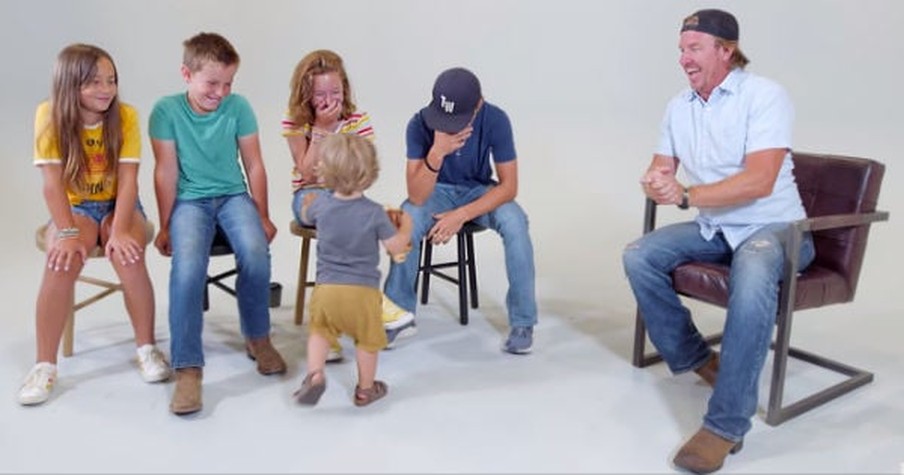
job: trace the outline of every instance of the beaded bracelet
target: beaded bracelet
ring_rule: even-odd
[[[75,227],[69,227],[67,228],[63,228],[58,230],[56,236],[58,240],[78,238],[80,233],[79,228]]]

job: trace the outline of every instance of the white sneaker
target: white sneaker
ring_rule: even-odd
[[[384,294],[382,301],[382,321],[386,330],[394,330],[409,325],[414,319],[414,314],[403,309],[396,304]]]
[[[43,403],[48,399],[53,388],[57,374],[57,366],[48,362],[40,362],[33,367],[27,376],[18,394],[18,402],[23,405],[34,405]]]
[[[327,355],[326,359],[326,363],[337,363],[342,362],[344,358],[341,347],[335,348],[331,347]]]
[[[139,371],[145,382],[151,383],[165,381],[171,376],[171,369],[162,352],[151,344],[145,344],[137,349]]]

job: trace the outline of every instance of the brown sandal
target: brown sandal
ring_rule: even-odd
[[[304,379],[301,386],[293,395],[299,404],[308,405],[316,405],[324,392],[326,387],[326,381],[322,371],[317,371],[312,373],[308,373]],[[315,374],[320,374],[321,382],[316,384],[312,381]]]
[[[374,383],[372,387],[367,389],[363,389],[356,385],[354,404],[359,407],[368,405],[373,402],[385,396],[388,391],[388,387],[385,382],[377,380]]]

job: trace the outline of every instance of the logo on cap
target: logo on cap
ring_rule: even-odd
[[[699,19],[697,15],[693,15],[685,19],[684,24],[684,28],[690,28],[697,27],[699,24]]]
[[[444,111],[449,114],[454,114],[455,102],[451,101],[448,101],[445,95],[440,95],[441,99],[441,106]]]

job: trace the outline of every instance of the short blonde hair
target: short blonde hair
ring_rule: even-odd
[[[183,59],[183,63],[190,71],[195,72],[200,71],[206,63],[215,62],[219,63],[225,66],[231,66],[240,62],[240,58],[237,52],[229,41],[222,36],[216,33],[211,33],[203,32],[194,36],[183,42],[184,50]]]
[[[326,187],[342,194],[349,194],[366,190],[376,181],[379,173],[379,165],[375,147],[372,142],[362,137],[350,134],[332,134],[323,140],[320,150],[320,162],[318,166],[318,174],[323,180]]]

